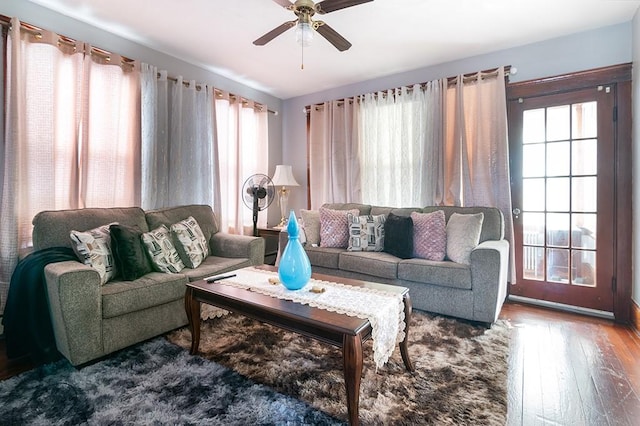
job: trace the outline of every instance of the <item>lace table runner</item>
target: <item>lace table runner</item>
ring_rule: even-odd
[[[397,344],[404,339],[405,334],[404,307],[403,296],[399,294],[386,292],[374,289],[351,286],[338,283],[313,279],[302,289],[293,291],[287,289],[281,284],[271,284],[268,278],[278,278],[277,272],[261,270],[254,268],[246,268],[234,271],[236,277],[225,279],[219,283],[249,290],[277,298],[304,304],[326,310],[370,320],[372,331],[374,358],[377,367],[384,365],[388,360]],[[208,310],[207,317],[220,316],[223,311],[218,309]],[[316,293],[309,291],[314,285],[326,289],[321,293]]]

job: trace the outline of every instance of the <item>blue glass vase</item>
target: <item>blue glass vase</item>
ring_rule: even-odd
[[[287,229],[289,239],[280,260],[278,271],[280,280],[287,289],[292,290],[298,290],[305,286],[309,281],[312,273],[309,259],[299,239],[299,228],[293,209],[289,217]]]

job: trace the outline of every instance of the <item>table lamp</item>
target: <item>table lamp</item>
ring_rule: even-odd
[[[281,187],[278,191],[281,216],[281,221],[276,227],[283,227],[286,225],[288,213],[287,208],[289,194],[290,190],[286,186],[299,186],[292,173],[292,165],[277,165],[272,180],[274,186]]]

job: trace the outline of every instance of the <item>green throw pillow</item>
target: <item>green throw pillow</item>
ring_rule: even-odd
[[[153,271],[151,264],[147,256],[146,251],[141,240],[142,232],[136,227],[116,224],[110,226],[110,230],[112,243],[112,248],[117,268],[123,280],[127,281],[131,281]]]

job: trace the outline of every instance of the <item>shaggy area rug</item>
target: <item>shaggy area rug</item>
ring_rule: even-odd
[[[104,360],[76,371],[66,360],[43,366],[7,380],[0,382],[0,425],[194,425],[198,424],[209,425],[335,425],[343,423],[294,398],[277,393],[270,388],[256,383],[222,366],[199,357],[189,355],[187,351],[160,337],[116,354]]]
[[[365,425],[418,425],[425,424],[448,425],[505,425],[507,410],[507,362],[510,328],[507,322],[499,321],[489,329],[482,325],[414,311],[410,328],[409,353],[416,370],[412,373],[406,371],[397,347],[389,362],[377,371],[373,360],[371,340],[364,345],[364,363],[360,394],[360,422]],[[347,420],[346,397],[343,377],[341,352],[332,346],[233,314],[206,321],[201,326],[200,353],[206,358],[221,364],[257,382],[265,384],[277,391],[299,399],[326,413],[343,420]],[[166,335],[169,340],[185,348],[190,347],[191,333],[185,328]]]

